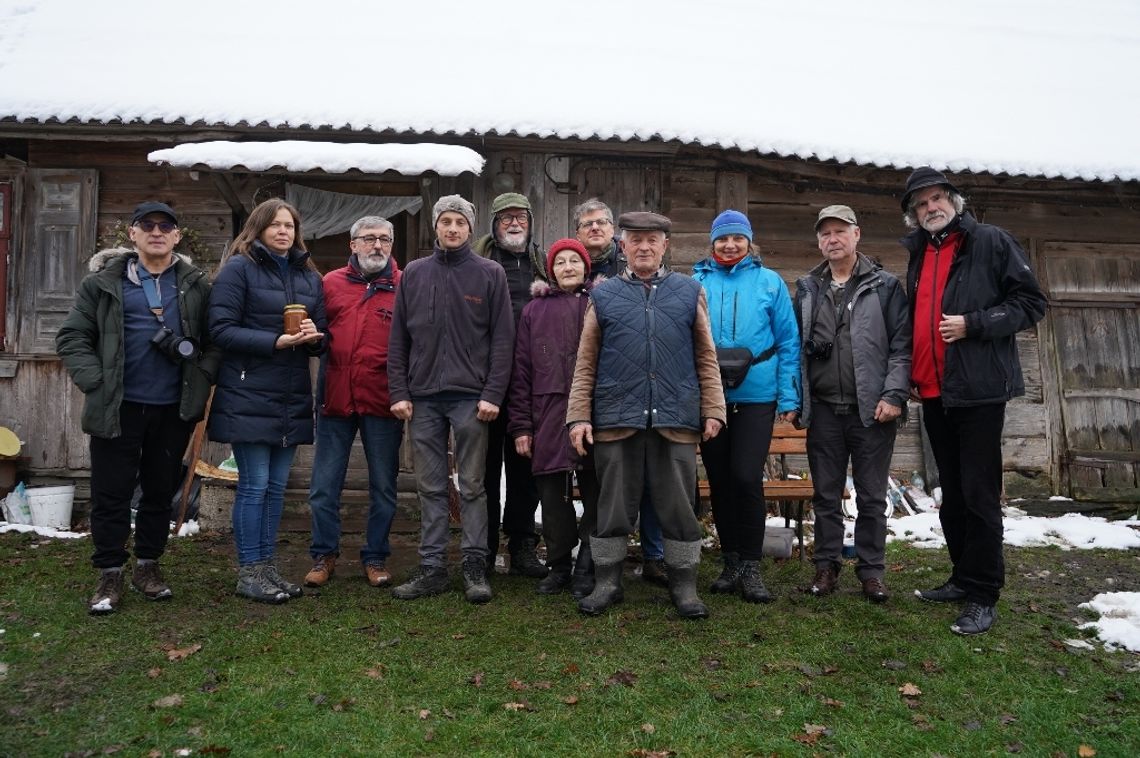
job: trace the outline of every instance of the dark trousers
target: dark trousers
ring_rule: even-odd
[[[134,553],[137,558],[158,559],[164,552],[169,534],[172,499],[182,479],[182,460],[193,425],[179,418],[179,404],[157,406],[123,401],[120,408],[121,436],[111,439],[92,436],[90,440],[91,476],[91,531],[94,548],[92,563],[97,569],[124,566],[129,556],[126,545],[131,529],[131,502],[137,483],[141,488],[141,498],[136,515]]]
[[[1005,403],[967,407],[944,407],[939,399],[923,400],[923,420],[938,468],[943,497],[939,517],[953,566],[951,580],[966,591],[968,600],[988,605],[996,604],[1004,581],[1003,529],[1000,499],[1002,488],[1002,462],[1001,445]]]
[[[580,540],[587,540],[596,529],[597,515],[598,487],[597,478],[592,468],[577,471],[579,489],[583,505],[583,516],[578,522],[570,496],[571,472],[541,474],[534,477],[542,504],[542,530],[547,549],[547,564],[551,566],[569,566],[573,549]]]
[[[648,487],[649,496],[660,522],[664,539],[682,542],[695,542],[703,537],[695,512],[695,446],[691,443],[674,443],[652,430],[639,430],[633,436],[614,442],[595,442],[594,459],[599,482],[598,520],[596,536],[603,538],[630,535],[636,525],[644,491]]]
[[[492,562],[498,550],[499,544],[500,514],[502,530],[508,537],[509,550],[515,550],[522,539],[536,539],[535,516],[539,499],[538,493],[531,470],[531,460],[516,453],[513,439],[507,432],[506,408],[504,404],[498,417],[490,423],[484,482],[487,498],[487,524],[488,546]],[[505,472],[506,484],[505,509],[501,495],[501,480]]]
[[[814,558],[817,567],[840,567],[844,528],[841,504],[849,460],[856,494],[857,513],[855,526],[856,574],[859,579],[883,578],[885,569],[886,513],[886,492],[890,463],[897,431],[897,423],[876,423],[869,427],[864,426],[857,409],[852,407],[851,412],[840,415],[828,404],[813,402],[810,424],[807,433],[807,452],[814,489],[812,503],[815,515]]]
[[[763,487],[764,464],[770,444],[776,407],[775,403],[751,404],[730,404],[728,408],[728,423],[715,438],[701,444],[702,459],[708,477],[713,515],[723,553],[738,553],[743,560],[761,560],[766,522],[766,506]]]

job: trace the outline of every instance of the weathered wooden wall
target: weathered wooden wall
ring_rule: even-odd
[[[1135,269],[1121,270],[1118,261],[1140,257],[1140,187],[988,176],[958,179],[979,219],[1008,229],[1023,242],[1039,273],[1056,270],[1051,297],[1083,297],[1079,314],[1066,304],[1040,326],[1018,336],[1028,395],[1008,405],[1004,451],[1010,492],[1046,492],[1070,485],[1136,489],[1140,399],[1135,394],[1137,368],[1120,356],[1132,355],[1140,334],[1135,290],[1113,285],[1135,277]],[[748,213],[762,258],[790,284],[820,260],[812,228],[819,208],[845,202],[857,211],[863,236],[861,250],[901,276],[906,256],[896,240],[904,233],[898,203],[906,171],[749,156],[710,149],[615,143],[566,147],[555,141],[503,138],[470,142],[488,158],[483,177],[419,177],[414,180],[428,210],[438,197],[455,191],[472,198],[478,208],[477,234],[490,230],[489,202],[506,185],[529,196],[535,209],[534,239],[543,246],[570,234],[570,210],[587,197],[600,197],[618,212],[647,208],[668,214],[674,223],[669,259],[675,270],[686,271],[709,252],[708,228],[716,214],[729,206]],[[92,169],[98,172],[97,234],[102,237],[142,199],[160,199],[179,211],[181,221],[196,230],[206,253],[198,262],[211,268],[233,235],[233,200],[251,208],[257,195],[286,177],[234,171],[221,186],[210,175],[150,165],[146,153],[167,145],[155,141],[29,140],[27,168]],[[19,356],[14,378],[0,378],[0,423],[16,429],[40,473],[83,471],[88,466],[86,439],[79,431],[80,397],[52,355]],[[900,433],[892,468],[903,475],[922,466],[918,425],[913,421]],[[427,253],[431,244],[430,212],[423,212],[406,227],[409,259]],[[311,449],[300,454],[294,486],[305,486]],[[331,186],[353,180],[308,174],[304,183]],[[364,462],[355,454],[349,480],[363,481]],[[1079,349],[1085,332],[1105,343],[1095,350]],[[1087,452],[1091,446],[1101,458],[1075,461],[1069,449]],[[218,446],[207,448],[207,457],[217,459],[225,450]],[[1112,301],[1113,315],[1107,317],[1098,299]],[[1068,259],[1100,262],[1065,267]]]

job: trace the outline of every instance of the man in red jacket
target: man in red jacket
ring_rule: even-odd
[[[939,516],[953,567],[950,578],[938,587],[915,592],[922,601],[964,604],[950,631],[971,636],[988,632],[996,618],[996,605],[1004,581],[1003,530],[1001,503],[1003,464],[1001,445],[1006,402],[1025,393],[1015,334],[1031,327],[1045,315],[1046,299],[1019,243],[1004,229],[977,221],[965,208],[965,199],[940,171],[922,166],[909,176],[901,203],[905,224],[913,231],[901,241],[910,254],[907,275],[913,329],[912,384],[922,402],[924,426],[937,464],[943,495]]]
[[[306,586],[321,587],[332,577],[339,554],[341,493],[353,443],[359,431],[367,462],[369,477],[369,509],[365,542],[360,555],[364,576],[374,588],[391,584],[391,575],[384,565],[390,553],[389,533],[395,510],[399,451],[404,425],[390,410],[387,369],[389,337],[400,271],[392,254],[395,227],[386,219],[370,215],[356,221],[350,229],[350,257],[347,265],[328,273],[323,280],[330,346],[323,364],[318,394],[320,402],[310,494],[313,536],[310,552],[315,564],[305,577]]]

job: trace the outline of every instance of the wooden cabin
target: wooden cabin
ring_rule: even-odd
[[[657,210],[673,219],[669,263],[682,272],[709,252],[708,229],[716,213],[729,207],[748,211],[764,263],[790,283],[821,260],[812,230],[818,209],[835,202],[850,205],[859,216],[863,251],[900,276],[906,268],[898,201],[908,170],[775,156],[668,141],[569,140],[537,137],[406,135],[394,139],[373,133],[321,130],[321,140],[357,142],[430,141],[470,147],[486,159],[483,172],[458,176],[339,173],[155,165],[147,155],[161,148],[208,139],[250,140],[315,139],[312,130],[154,124],[31,123],[0,119],[0,421],[22,439],[32,481],[89,476],[88,438],[79,429],[81,398],[53,351],[55,332],[70,306],[90,254],[116,236],[141,200],[161,200],[177,210],[187,233],[182,247],[206,267],[215,267],[249,210],[262,199],[312,189],[353,198],[404,199],[406,209],[394,215],[400,264],[431,252],[430,207],[439,196],[457,191],[477,204],[479,234],[490,229],[489,200],[502,191],[522,191],[534,204],[534,237],[543,247],[570,233],[570,210],[585,198],[600,197],[617,213],[638,209]],[[1140,500],[1140,184],[951,173],[978,219],[1009,229],[1026,248],[1052,304],[1045,321],[1018,337],[1028,393],[1008,406],[1004,443],[1007,496],[1060,494],[1092,500]],[[933,464],[925,458],[914,405],[911,421],[900,434],[891,468],[902,478]],[[349,248],[346,230],[307,241],[322,272],[344,264]],[[307,487],[310,448],[295,464],[293,486]],[[363,487],[364,466],[354,458],[355,486]],[[216,464],[225,450],[206,448]]]

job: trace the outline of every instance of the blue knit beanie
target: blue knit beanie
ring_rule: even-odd
[[[713,222],[710,233],[710,241],[714,241],[721,237],[734,234],[744,235],[751,242],[753,238],[752,228],[746,215],[736,210],[725,210],[717,216]]]

